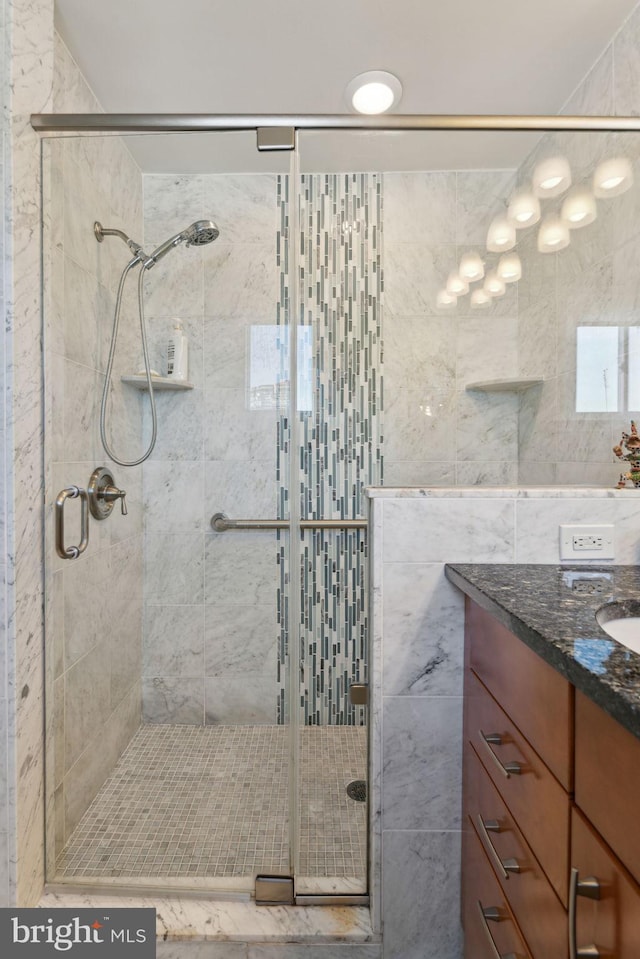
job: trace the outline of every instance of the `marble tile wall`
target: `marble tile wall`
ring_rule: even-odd
[[[53,3],[33,4],[32,0],[5,0],[3,7],[5,20],[3,93],[4,181],[4,329],[6,481],[6,587],[7,751],[3,753],[8,785],[8,878],[9,901],[33,905],[41,891],[44,874],[43,813],[43,770],[44,766],[42,656],[43,622],[42,546],[43,500],[42,461],[42,388],[40,282],[40,246],[38,242],[41,216],[39,138],[30,127],[29,114],[50,107],[53,55]]]
[[[7,306],[5,294],[5,235],[6,213],[5,198],[9,180],[5,173],[7,166],[7,146],[9,141],[8,116],[3,111],[0,134],[0,192],[3,224],[0,230],[0,306],[3,322],[0,334],[0,545],[2,552],[0,558],[0,751],[2,758],[0,762],[0,908],[9,905],[9,870],[8,847],[9,824],[8,811],[9,788],[7,761],[8,753],[8,700],[6,643],[8,626],[6,597],[7,555],[6,521],[7,513],[6,488],[6,453],[7,437],[5,423],[5,389],[6,385],[5,364],[5,319]],[[8,36],[5,5],[3,1],[0,5],[0,87],[3,103],[7,103],[9,83],[7,48]]]
[[[611,412],[580,412],[576,410],[576,331],[579,326],[637,326],[637,307],[640,294],[637,265],[640,243],[640,134],[565,134],[546,135],[518,172],[518,182],[527,182],[538,159],[563,153],[570,161],[574,183],[589,183],[595,166],[605,158],[621,155],[631,158],[636,171],[633,189],[615,198],[597,200],[598,216],[593,224],[571,231],[571,245],[556,254],[539,255],[535,247],[535,237],[526,234],[518,246],[523,264],[523,277],[519,285],[518,348],[520,374],[544,377],[544,384],[522,395],[519,440],[519,482],[524,483],[615,485],[622,468],[611,451],[637,410],[617,412],[617,397],[613,389]],[[640,60],[640,11],[637,7],[563,108],[565,114],[604,115],[636,115],[638,111],[638,64]],[[621,347],[618,361],[637,377],[640,357]],[[558,207],[560,200],[543,201],[543,209],[550,211]]]
[[[518,294],[513,286],[485,312],[470,311],[468,297],[460,298],[454,312],[440,311],[435,305],[436,296],[464,252],[476,251],[489,262],[485,247],[487,225],[513,182],[510,171],[387,173],[383,175],[384,285],[384,430],[385,481],[386,485],[506,485],[516,482],[518,449],[518,404],[514,394],[490,395],[465,391],[466,383],[515,374],[517,368]]]
[[[233,518],[278,516],[276,457],[280,412],[276,403],[258,405],[250,387],[252,365],[262,376],[273,353],[272,373],[280,370],[276,333],[281,274],[275,240],[279,225],[276,175],[148,176],[144,177],[144,245],[150,249],[197,219],[214,219],[221,236],[209,247],[175,250],[147,275],[147,307],[153,367],[166,373],[166,350],[173,317],[180,317],[190,340],[189,378],[195,389],[184,393],[157,393],[159,435],[156,449],[144,467],[145,563],[145,605],[143,670],[144,716],[150,722],[272,723],[276,721],[278,613],[276,603],[278,545],[275,532],[212,533],[209,520],[216,511]]]
[[[52,776],[47,780],[48,870],[53,876],[56,857],[140,723],[141,710],[142,588],[142,485],[140,468],[125,469],[109,461],[99,440],[99,415],[118,278],[131,253],[119,239],[107,237],[99,246],[93,234],[94,219],[139,238],[142,233],[142,184],[140,172],[120,137],[53,139],[46,144],[44,170],[45,210],[44,258],[45,266],[45,544],[47,571],[45,619],[47,697],[53,708],[48,711],[47,757]],[[53,504],[59,490],[73,484],[86,488],[96,466],[110,466],[117,483],[128,491],[128,516],[121,516],[119,507],[102,523],[91,518],[89,547],[78,560],[62,560],[55,554]],[[144,440],[142,433],[143,400],[140,393],[120,384],[122,357],[131,353],[137,338],[135,279],[123,300],[120,337],[111,392],[107,433],[113,450],[121,458],[134,459]],[[53,108],[81,112],[101,112],[63,43],[56,36]],[[70,502],[65,508],[65,533],[69,544],[78,536],[78,506]]]
[[[635,563],[640,560],[640,503],[633,491],[605,491],[497,489],[458,490],[454,489],[404,490],[388,488],[371,492],[373,623],[373,804],[372,836],[374,861],[379,854],[382,862],[381,894],[374,872],[372,886],[374,909],[382,908],[384,959],[460,959],[459,898],[464,598],[444,577],[445,562],[558,562],[558,525],[562,522],[614,523],[616,538],[616,563]]]

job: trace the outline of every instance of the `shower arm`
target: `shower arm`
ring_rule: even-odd
[[[98,242],[102,243],[105,236],[117,236],[126,244],[134,255],[144,262],[148,260],[149,258],[140,245],[130,238],[121,230],[114,228],[106,228],[98,221],[94,221],[94,234]]]

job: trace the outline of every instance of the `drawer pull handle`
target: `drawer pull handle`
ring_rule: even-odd
[[[480,729],[479,734],[491,758],[499,770],[507,779],[514,775],[520,775],[522,771],[521,763],[515,762],[502,763],[496,755],[491,746],[499,746],[503,745],[501,734],[492,733],[486,734]]]
[[[594,900],[600,900],[600,885],[596,877],[588,877],[583,880],[579,880],[579,870],[572,867],[570,876],[569,899],[569,920],[568,924],[569,944],[569,959],[598,959],[600,953],[597,947],[593,945],[578,948],[576,942],[577,896],[582,896]]]
[[[497,948],[494,940],[489,928],[488,922],[499,922],[506,918],[498,908],[494,907],[483,907],[481,902],[478,900],[478,909],[482,926],[485,932],[494,959],[519,959],[514,953],[501,954]]]
[[[503,879],[508,879],[510,873],[520,873],[520,867],[516,859],[510,858],[504,860],[500,858],[488,832],[500,832],[501,828],[498,820],[483,820],[482,816],[478,813],[477,821],[481,836],[499,873]]]

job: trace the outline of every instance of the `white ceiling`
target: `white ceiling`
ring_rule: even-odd
[[[321,114],[348,113],[343,90],[354,75],[372,69],[388,69],[402,81],[404,93],[397,112],[408,114],[556,114],[561,108],[633,8],[638,0],[486,0],[322,0],[322,4],[299,0],[91,0],[56,0],[56,25],[106,112]],[[420,167],[513,167],[531,147],[531,135],[465,134],[418,134],[389,136],[377,164],[376,157],[383,135],[325,134],[307,137],[308,164],[328,169],[331,160],[343,169],[412,166],[411,153],[421,155]],[[160,150],[156,137],[135,138],[134,151],[144,169],[172,172],[200,168],[204,160],[239,168],[247,164],[274,163],[274,156],[257,158],[252,135],[236,134],[219,137],[170,138]]]

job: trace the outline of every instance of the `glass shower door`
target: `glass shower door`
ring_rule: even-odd
[[[289,156],[257,157],[254,134],[52,138],[44,144],[45,189],[44,209],[47,541],[46,578],[47,606],[48,879],[63,882],[201,890],[250,895],[258,872],[290,874],[287,667],[288,530],[213,530],[211,515],[288,521],[289,378],[288,303],[281,279],[286,263]],[[179,245],[145,274],[144,303],[152,368],[166,375],[167,341],[177,316],[190,339],[189,378],[180,391],[157,379],[158,440],[148,460],[130,469],[110,462],[99,439],[99,413],[119,278],[132,253],[116,234],[97,242],[93,222],[121,230],[151,252],[194,221],[215,220],[221,235],[206,247]],[[110,447],[131,460],[146,448],[150,434],[149,395],[130,382],[142,367],[134,269],[123,300],[107,420]],[[85,486],[94,468],[110,466],[118,486],[127,489],[127,516],[118,507],[104,523],[90,519],[89,544],[81,556],[68,560],[55,552],[53,504],[60,489]],[[79,542],[77,501],[66,505],[66,542]],[[188,141],[189,169],[174,166],[183,138]]]

